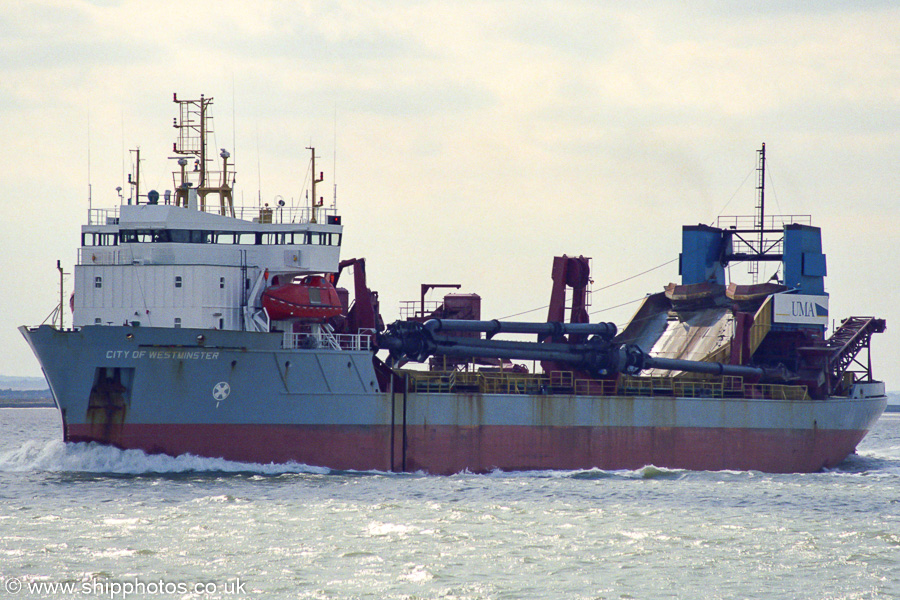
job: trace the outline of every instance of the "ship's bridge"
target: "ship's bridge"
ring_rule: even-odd
[[[240,219],[173,206],[144,204],[123,206],[117,211],[92,211],[91,222],[82,228],[82,243],[78,265],[99,265],[212,264],[226,266],[260,266],[274,272],[320,273],[337,271],[342,232],[338,215],[327,215],[327,223],[314,223],[297,219],[272,219],[273,214],[265,209],[256,212],[259,216],[250,220]]]
[[[242,308],[246,306],[250,292],[263,277],[278,275],[299,276],[311,273],[333,273],[338,271],[342,233],[340,218],[333,210],[319,208],[316,212],[324,222],[311,221],[309,209],[236,208],[234,217],[172,204],[139,204],[90,211],[89,224],[82,227],[82,240],[75,272],[74,325],[139,323],[153,326],[242,328]]]

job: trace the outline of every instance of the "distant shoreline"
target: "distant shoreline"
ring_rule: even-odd
[[[49,389],[37,390],[32,390],[0,389],[0,408],[28,408],[35,407],[46,408],[55,406]]]
[[[12,399],[0,399],[0,408],[54,408],[55,405],[51,399],[24,399],[20,400]]]

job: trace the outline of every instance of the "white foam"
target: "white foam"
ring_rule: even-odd
[[[544,470],[522,471],[505,471],[496,469],[484,475],[491,477],[508,478],[528,477],[547,478],[601,479],[608,478],[637,479],[651,479],[660,477],[665,478],[680,477],[689,471],[682,469],[674,469],[657,467],[653,465],[649,465],[636,469],[626,469],[608,470],[596,468],[573,470]],[[468,471],[456,475],[472,475]]]
[[[121,450],[113,447],[86,443],[68,444],[59,440],[43,441],[32,440],[24,443],[20,448],[0,453],[0,471],[15,472],[74,472],[128,474],[206,472],[249,472],[270,475],[293,473],[327,474],[332,471],[326,468],[312,467],[297,463],[263,464],[231,461],[218,458],[205,458],[187,454],[175,457],[158,454],[148,454],[139,450]]]
[[[367,535],[372,537],[393,536],[404,537],[412,531],[413,531],[411,527],[405,524],[385,523],[376,521],[368,524],[366,529]]]
[[[298,473],[315,474],[327,474],[334,471],[323,467],[314,467],[294,462],[265,464],[231,461],[219,458],[207,458],[186,454],[175,457],[159,454],[148,454],[139,450],[124,450],[92,443],[67,444],[59,440],[28,440],[17,449],[0,452],[0,472],[69,472],[121,474],[137,475],[159,473],[221,472],[228,473],[244,472],[271,475]],[[687,471],[675,469],[665,469],[649,465],[636,470],[607,470],[595,469],[571,471],[559,470],[512,472],[497,470],[487,473],[487,477],[510,478],[521,477],[595,479],[613,478],[634,479],[681,478]],[[858,456],[865,462],[874,461],[863,471],[871,475],[876,474],[895,476],[900,472],[900,446],[893,445],[873,451],[861,451]],[[848,470],[845,464],[828,472],[842,472]],[[472,477],[472,473],[464,472],[453,477]],[[377,471],[368,471],[364,473],[390,475]]]

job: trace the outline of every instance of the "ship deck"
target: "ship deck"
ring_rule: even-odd
[[[623,377],[605,380],[578,377],[575,372],[559,371],[548,374],[531,374],[495,372],[428,371],[396,370],[398,375],[407,379],[409,393],[468,393],[491,394],[573,394],[579,396],[613,397],[618,396],[658,396],[704,398],[739,398],[810,401],[807,385],[766,384],[745,382],[743,377],[733,376],[707,377]]]

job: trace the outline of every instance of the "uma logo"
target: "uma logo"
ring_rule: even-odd
[[[795,317],[828,317],[828,312],[827,307],[822,306],[812,301],[791,301],[791,315]]]
[[[828,295],[821,295],[775,294],[773,298],[773,321],[778,323],[811,324],[826,326],[828,322]]]

